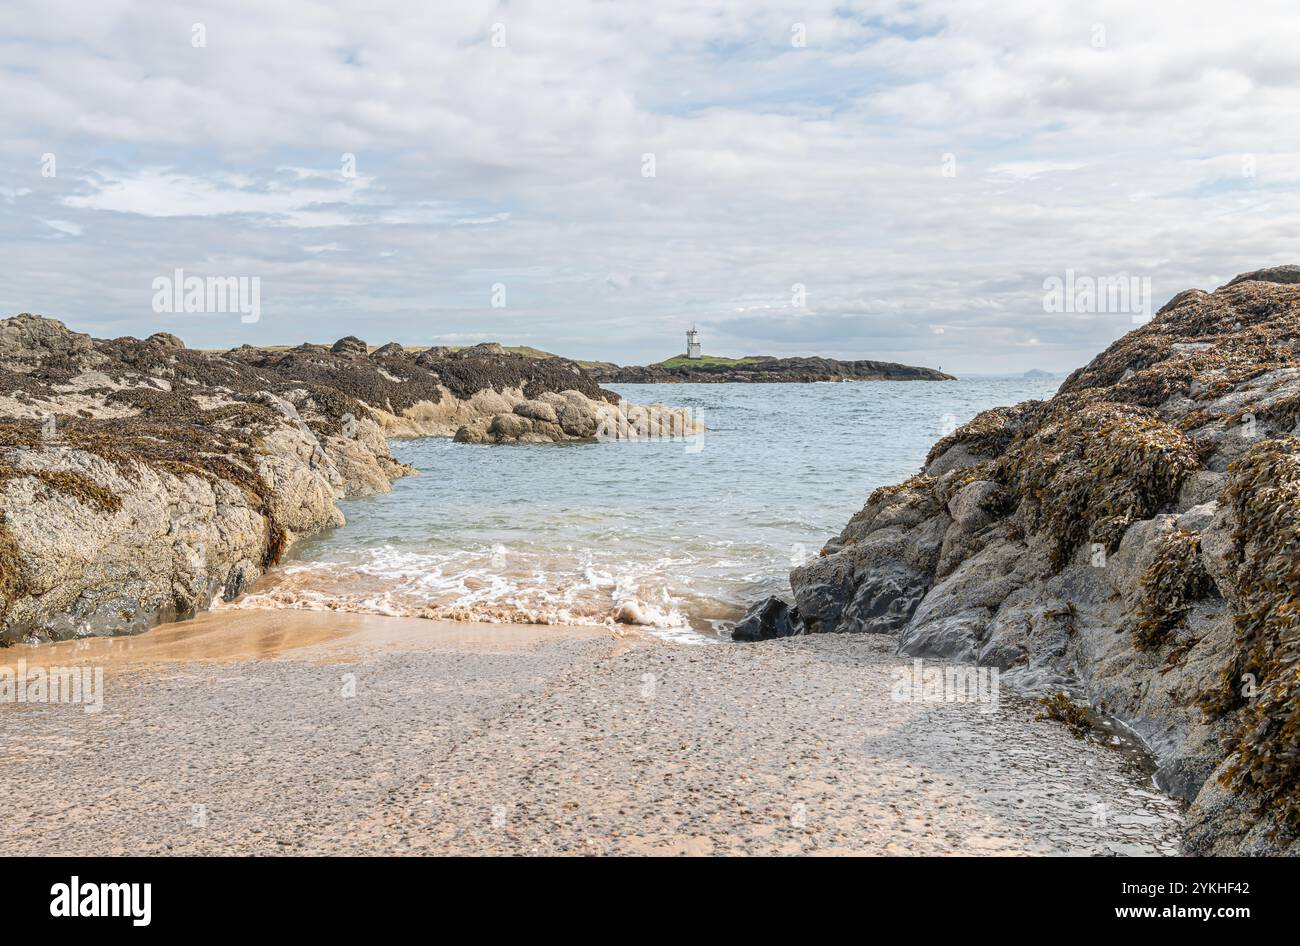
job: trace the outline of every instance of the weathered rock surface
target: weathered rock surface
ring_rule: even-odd
[[[393,479],[413,472],[390,456],[387,437],[437,435],[473,442],[543,442],[656,435],[663,428],[701,429],[682,410],[623,404],[570,361],[514,355],[491,343],[460,350],[432,349],[415,354],[389,343],[370,355],[365,341],[349,336],[330,346],[304,344],[288,351],[242,347],[222,354],[190,350],[173,334],[99,341],[49,319],[26,314],[0,321],[0,641],[134,632],[206,609],[215,598],[232,599],[250,585],[296,538],[344,521],[335,500],[386,491]]]
[[[845,361],[818,357],[777,358],[772,356],[755,356],[733,362],[684,361],[685,355],[665,363],[643,366],[598,365],[587,368],[594,379],[603,383],[748,383],[892,380],[954,380],[951,376],[934,369],[870,360]]]
[[[1161,786],[1190,803],[1186,848],[1191,853],[1300,854],[1300,471],[1300,267],[1281,267],[1243,275],[1211,294],[1192,289],[1175,296],[1150,323],[1131,332],[1067,379],[1053,399],[987,411],[934,446],[922,471],[904,484],[878,489],[818,559],[790,573],[800,617],[810,632],[863,631],[896,633],[900,653],[958,658],[1002,669],[1004,682],[1030,693],[1067,692],[1124,721],[1143,737],[1158,759]]]
[[[753,605],[732,631],[732,639],[738,641],[751,641],[766,640],[797,635],[805,632],[800,620],[797,608],[791,608],[775,596]]]
[[[490,412],[456,429],[456,442],[473,443],[538,443],[577,439],[623,440],[677,438],[683,439],[704,433],[704,425],[685,411],[658,404],[642,405],[595,400],[580,391],[569,390],[561,392],[541,392],[537,397],[521,400],[508,412]]]

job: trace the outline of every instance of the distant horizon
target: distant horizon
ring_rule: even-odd
[[[190,349],[214,352],[228,351],[246,344],[263,348],[290,348],[305,344],[329,347],[342,338],[351,336],[360,338],[373,349],[393,342],[410,351],[440,346],[463,348],[485,343],[496,343],[508,348],[529,348],[572,360],[587,362],[604,362],[624,366],[646,365],[686,356],[684,351],[640,361],[621,361],[615,358],[579,356],[542,344],[522,343],[506,338],[486,338],[469,341],[404,341],[399,338],[369,338],[354,332],[323,340],[306,338],[289,341],[263,341],[221,345],[194,345],[174,328],[160,328],[155,331],[176,335]],[[890,362],[944,370],[948,373],[958,374],[955,370],[942,369],[942,365],[900,361],[896,359],[869,355],[843,355],[825,351],[799,351],[780,353],[753,351],[736,354],[713,352],[706,350],[701,353],[706,357],[741,359],[748,357],[819,357],[842,361],[867,360]],[[1081,365],[1055,370],[1035,364],[1023,369],[1010,369],[999,371],[963,371],[959,373],[962,377],[993,377],[1016,376],[1035,371],[1041,371],[1051,375],[1066,375]],[[8,318],[21,314],[35,315],[63,322],[69,329],[98,337],[122,337],[97,335],[56,316],[35,312],[15,313],[2,316]],[[149,332],[135,337],[146,338],[156,332]]]

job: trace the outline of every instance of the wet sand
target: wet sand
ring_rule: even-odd
[[[30,663],[102,666],[111,671],[137,670],[154,664],[193,661],[241,661],[290,657],[298,660],[335,662],[357,660],[393,652],[452,650],[500,652],[523,649],[548,640],[607,638],[612,634],[608,628],[431,621],[423,619],[326,611],[224,610],[202,614],[190,621],[163,625],[138,636],[95,638],[33,646],[22,645],[0,650],[0,666],[14,664],[20,657]]]
[[[1077,740],[1004,691],[996,713],[969,703],[897,703],[890,697],[902,660],[877,636],[823,635],[750,645],[683,646],[596,628],[460,624],[330,613],[231,611],[157,629],[139,637],[0,650],[0,664],[102,666],[106,698],[99,714],[74,705],[0,703],[0,854],[559,853],[1176,854],[1179,810],[1107,747]]]

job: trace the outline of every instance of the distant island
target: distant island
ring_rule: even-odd
[[[693,325],[686,333],[687,348],[685,353],[651,365],[621,367],[610,363],[583,362],[582,366],[597,383],[742,383],[907,380],[957,380],[934,369],[867,360],[843,361],[820,357],[796,357],[782,358],[760,355],[730,358],[703,354],[698,329]]]
[[[761,355],[733,358],[679,355],[661,362],[645,366],[621,366],[583,363],[587,372],[597,383],[733,383],[848,381],[957,380],[952,376],[935,369],[871,360],[841,360],[819,357],[794,357],[782,358]]]

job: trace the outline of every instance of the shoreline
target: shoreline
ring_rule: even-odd
[[[73,640],[12,645],[0,651],[0,666],[11,666],[19,660],[50,665],[71,662],[119,671],[188,662],[235,663],[252,660],[288,659],[321,662],[356,660],[398,652],[432,652],[449,649],[482,652],[508,652],[555,640],[628,637],[603,626],[522,624],[444,621],[426,618],[332,611],[221,608],[200,613],[193,618],[161,624],[137,635],[96,636]]]

